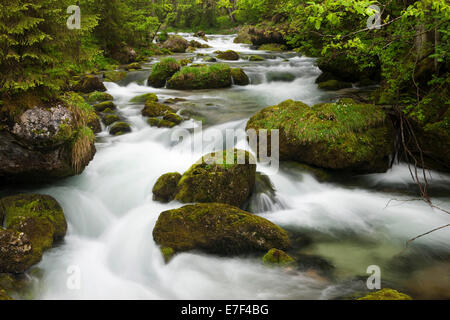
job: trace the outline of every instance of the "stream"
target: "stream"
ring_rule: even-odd
[[[172,134],[178,128],[164,129],[150,127],[140,113],[144,105],[129,103],[131,97],[150,92],[156,93],[161,103],[170,98],[186,99],[173,106],[195,112],[203,121],[203,133],[209,130],[244,129],[248,118],[262,108],[289,99],[300,100],[310,105],[334,100],[341,92],[320,91],[314,81],[320,73],[312,58],[303,57],[293,52],[276,53],[253,50],[247,45],[233,43],[234,35],[208,35],[210,48],[198,50],[194,53],[176,54],[176,58],[196,57],[197,53],[211,54],[217,50],[235,50],[244,55],[258,54],[268,59],[258,62],[242,60],[225,63],[244,69],[251,79],[251,85],[215,90],[183,91],[151,88],[145,85],[151,66],[157,59],[149,61],[142,70],[130,72],[120,83],[105,83],[120,113],[132,127],[132,133],[116,137],[110,136],[106,129],[97,136],[97,155],[82,174],[39,189],[25,190],[52,195],[62,205],[68,222],[68,231],[64,242],[45,253],[43,259],[30,273],[33,280],[32,291],[19,298],[56,299],[340,299],[366,290],[367,268],[372,265],[380,266],[382,286],[402,290],[416,298],[450,298],[450,228],[443,229],[418,239],[405,248],[406,240],[449,222],[448,214],[432,209],[422,201],[399,201],[416,199],[416,188],[406,164],[397,164],[386,173],[339,177],[329,182],[320,182],[314,176],[290,163],[281,163],[278,172],[274,173],[266,166],[259,164],[257,170],[270,178],[273,188],[258,180],[257,191],[248,202],[253,212],[285,228],[290,234],[293,246],[289,254],[299,259],[299,268],[270,268],[262,264],[260,256],[225,258],[193,252],[178,254],[166,265],[151,234],[159,213],[182,205],[176,202],[164,204],[152,200],[152,188],[157,178],[164,173],[177,171],[183,173],[201,156],[221,146],[204,143],[202,152],[197,152],[189,141],[173,141]],[[450,175],[430,171],[435,204],[448,208],[450,204]],[[80,276],[80,286],[76,288],[66,285],[75,270]],[[192,129],[199,124],[191,120],[181,123],[182,128]],[[245,139],[239,139],[236,147],[249,149]],[[189,40],[203,41],[188,34],[179,34]],[[365,89],[353,88],[347,92],[358,92]],[[203,138],[197,133],[194,140]]]

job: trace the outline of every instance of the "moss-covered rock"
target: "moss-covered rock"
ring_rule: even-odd
[[[174,199],[184,203],[203,202],[216,202],[225,203],[241,207],[251,194],[255,183],[256,165],[253,158],[247,151],[237,150],[221,151],[205,155],[184,173],[177,186],[177,192]],[[227,155],[232,159],[227,159]]]
[[[257,48],[259,49],[257,50],[270,51],[279,52],[283,51],[287,49],[285,45],[277,43],[265,43],[267,44],[263,44]]]
[[[186,59],[181,59],[177,61],[180,65],[182,67],[187,66],[189,64],[193,63],[193,58],[184,58]]]
[[[318,85],[319,89],[326,90],[338,90],[346,88],[351,88],[352,86],[352,84],[348,82],[341,81],[335,80],[327,80],[329,81],[321,82]]]
[[[172,122],[176,124],[180,124],[183,120],[180,116],[175,113],[170,112],[166,112],[163,116],[163,120],[164,120]]]
[[[288,72],[269,72],[267,73],[266,74],[266,78],[268,82],[293,82],[296,78],[297,77],[293,74]]]
[[[240,68],[232,68],[231,70],[231,74],[234,84],[244,86],[249,84],[250,82],[249,78],[245,72]]]
[[[188,41],[181,37],[176,35],[171,35],[162,45],[162,47],[171,51],[171,52],[178,53],[184,53],[188,47],[189,45]]]
[[[147,120],[147,122],[148,124],[153,127],[164,128],[172,128],[176,126],[177,124],[173,122],[159,118],[153,117],[152,117]]]
[[[118,115],[114,114],[105,114],[102,118],[103,123],[107,126],[109,126],[114,123],[120,121],[121,119]]]
[[[158,98],[156,94],[152,93],[146,93],[132,98],[130,101],[130,102],[135,103],[146,103],[147,101],[152,102],[157,102],[158,100]]]
[[[272,266],[288,266],[294,264],[295,264],[295,260],[282,250],[276,249],[277,248],[272,248],[263,256],[262,260],[265,265]]]
[[[281,160],[293,160],[318,167],[364,173],[371,172],[385,172],[389,167],[389,160],[394,148],[394,141],[392,124],[383,110],[375,105],[359,104],[350,99],[343,99],[335,103],[319,104],[311,107],[301,102],[288,100],[276,106],[268,107],[262,110],[252,117],[247,124],[247,130],[252,129],[258,130],[263,129],[271,130],[278,129],[280,137],[279,148]],[[270,155],[270,144],[268,151]]]
[[[6,272],[7,273],[21,273],[25,271],[34,264],[40,261],[41,255],[33,250],[32,244],[25,233],[13,230],[7,230],[0,227],[0,273]]]
[[[360,69],[360,65],[356,63],[345,55],[338,55],[338,56],[323,58],[318,59],[317,64],[320,69],[327,75],[328,79],[324,79],[323,81],[333,79],[346,82],[357,82],[362,79],[366,79],[379,80],[380,76],[380,67],[378,62],[374,61],[373,66],[367,68],[363,70]]]
[[[181,179],[181,174],[177,172],[172,173],[167,173],[158,178],[152,190],[154,200],[164,202],[170,202],[174,198],[179,180]]]
[[[363,297],[358,299],[359,300],[411,300],[413,299],[409,296],[396,290],[387,288],[385,288],[378,291],[370,293],[367,295]]]
[[[249,33],[249,28],[248,26],[244,26],[240,28],[237,35],[237,37],[232,41],[235,43],[241,43],[248,44],[252,44],[251,39],[251,37]]]
[[[266,60],[262,57],[258,55],[252,55],[248,57],[248,60],[251,61],[262,61]]]
[[[112,135],[118,136],[121,135],[131,132],[131,127],[128,123],[124,122],[115,122],[110,129],[109,133]]]
[[[218,51],[217,56],[215,56],[219,59],[224,60],[239,60],[239,54],[232,50],[228,50],[226,51]]]
[[[176,111],[172,108],[166,105],[151,101],[147,101],[142,111],[141,112],[142,115],[148,117],[161,117],[165,115],[167,113],[176,113]]]
[[[232,83],[231,74],[231,70],[229,66],[224,64],[214,64],[212,65],[199,65],[186,67],[173,75],[167,83],[167,87],[170,89],[186,90],[209,89],[230,87]]]
[[[141,65],[137,62],[135,62],[130,64],[129,64],[125,66],[124,67],[125,70],[129,71],[133,70],[137,70],[142,69]]]
[[[111,82],[118,82],[122,80],[126,77],[127,73],[123,71],[108,71],[104,73],[104,81]]]
[[[106,89],[102,82],[98,77],[91,75],[85,75],[74,85],[73,90],[79,92],[86,93],[90,93],[96,91],[104,92]]]
[[[95,136],[92,130],[87,126],[91,120],[98,119],[93,108],[85,101],[83,97],[73,92],[68,92],[57,101],[30,109],[18,116],[12,129],[0,130],[0,184],[25,183],[40,183],[47,182],[81,173],[86,165],[91,161],[95,153]]]
[[[153,87],[157,88],[161,88],[165,86],[167,81],[176,73],[180,70],[180,65],[174,58],[168,57],[169,58],[164,58],[159,62],[152,66],[152,72],[148,79],[148,84]]]
[[[213,57],[209,56],[207,56],[203,58],[203,61],[205,62],[214,63],[212,62],[217,62],[217,59]]]
[[[116,105],[111,101],[106,101],[104,102],[103,102],[96,104],[93,106],[96,112],[103,112],[107,109],[115,110],[116,109]]]
[[[284,230],[265,219],[229,205],[216,203],[189,205],[161,213],[153,231],[153,237],[156,243],[165,248],[172,248],[175,253],[184,251],[197,250],[220,255],[235,255],[265,251],[275,247],[285,249],[289,246],[289,238]]]
[[[4,224],[8,229],[19,220],[23,218],[29,218],[44,219],[51,223],[54,229],[53,239],[57,240],[61,239],[66,235],[67,225],[63,210],[58,202],[52,197],[48,195],[32,194],[21,194],[13,196],[7,197],[0,199],[0,210],[3,214],[4,218]]]
[[[100,92],[96,91],[89,94],[87,98],[87,101],[91,103],[97,102],[101,102],[113,100],[113,96],[105,92]]]

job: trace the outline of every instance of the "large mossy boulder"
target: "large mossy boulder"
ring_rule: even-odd
[[[173,195],[166,197],[169,199],[174,199],[183,203],[206,202],[215,202],[224,203],[237,206],[242,206],[252,193],[255,182],[256,168],[255,160],[247,151],[237,150],[229,150],[228,154],[231,159],[227,159],[227,151],[220,151],[216,153],[212,153],[204,156],[186,171],[178,182],[176,188],[166,187],[166,189],[174,191]],[[163,177],[158,182],[158,189],[161,189],[160,183],[164,181]]]
[[[110,101],[113,100],[113,96],[105,92],[100,92],[96,91],[91,93],[90,93],[87,98],[87,101],[91,103],[100,102]]]
[[[93,109],[82,97],[73,93],[62,96],[60,101],[47,106],[37,106],[27,110],[18,117],[13,127],[0,130],[0,184],[21,183],[43,183],[81,173],[85,167],[92,159],[95,153],[94,141],[95,137],[93,132],[88,126],[92,121],[98,118]]]
[[[146,102],[144,107],[141,112],[142,115],[148,117],[161,117],[168,113],[176,113],[176,111],[172,108],[166,105],[153,101],[150,100]]]
[[[189,45],[189,42],[183,38],[179,36],[175,35],[171,35],[162,45],[162,47],[171,51],[171,52],[178,53],[185,53]]]
[[[285,231],[271,222],[265,219],[229,205],[216,203],[187,205],[178,209],[170,210],[161,213],[153,231],[153,239],[163,248],[170,248],[175,253],[186,251],[197,250],[212,254],[225,255],[236,255],[266,251],[274,247],[284,249],[289,248],[289,238]]]
[[[176,192],[177,187],[178,183],[182,176],[177,171],[173,173],[169,173],[165,174],[158,178],[152,190],[154,200],[164,202],[168,202],[172,200]]]
[[[217,51],[217,58],[223,60],[231,60],[231,61],[235,60],[239,60],[239,54],[232,50],[229,50],[225,51]]]
[[[249,78],[242,68],[232,68],[231,70],[231,74],[233,81],[235,85],[245,86],[249,84],[250,82]]]
[[[148,101],[158,102],[158,98],[156,94],[152,93],[147,93],[137,96],[133,97],[130,101],[130,102],[135,103],[145,103]]]
[[[241,26],[236,37],[233,41],[235,43],[252,44],[250,34],[248,33],[250,27],[246,26],[243,26],[242,28]]]
[[[210,65],[198,65],[185,67],[173,75],[167,83],[167,87],[170,89],[185,90],[212,89],[229,87],[232,85],[231,70],[229,66],[225,64],[214,64]]]
[[[118,82],[122,80],[126,77],[127,73],[123,71],[108,71],[104,73],[104,80],[108,82]]]
[[[106,89],[104,85],[100,79],[96,76],[90,75],[85,75],[73,86],[73,90],[77,92],[88,93],[90,93],[96,91],[102,92],[106,91]]]
[[[180,64],[174,58],[168,57],[169,58],[164,58],[159,62],[152,66],[152,72],[148,79],[148,84],[153,87],[157,88],[161,88],[165,86],[167,81],[176,73],[180,70]]]
[[[130,133],[132,130],[130,124],[129,124],[125,122],[115,122],[111,127],[109,131],[110,134],[116,136],[125,135],[123,134]]]
[[[0,228],[0,272],[19,273],[23,272],[31,266],[41,260],[44,250],[51,248],[54,242],[62,239],[65,235],[67,229],[67,225],[62,208],[56,200],[50,196],[46,195],[30,194],[21,194],[0,199],[0,225],[7,227],[4,229]]]
[[[380,290],[370,293],[363,297],[358,299],[359,300],[413,300],[410,296],[393,289],[385,288]]]
[[[322,168],[350,171],[358,173],[384,172],[389,168],[390,158],[394,151],[394,137],[392,123],[383,110],[375,105],[357,103],[351,99],[342,99],[335,103],[318,104],[312,107],[298,101],[287,100],[278,105],[265,108],[253,116],[247,123],[247,130],[252,129],[258,131],[262,129],[271,130],[278,129],[280,138],[279,149],[281,160],[293,160]],[[270,145],[267,150],[270,155]]]

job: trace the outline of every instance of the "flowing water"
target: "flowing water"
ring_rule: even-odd
[[[152,88],[144,85],[151,65],[158,60],[150,61],[142,71],[131,72],[120,84],[106,83],[108,92],[113,95],[120,112],[132,126],[134,132],[120,137],[109,136],[106,129],[99,134],[95,158],[81,175],[34,191],[53,195],[63,206],[68,223],[68,232],[63,243],[45,253],[42,261],[31,274],[34,283],[32,291],[21,298],[55,299],[336,299],[366,290],[367,267],[374,264],[381,268],[382,285],[403,290],[419,298],[450,298],[450,229],[444,229],[418,239],[404,252],[406,240],[449,222],[449,215],[432,209],[420,201],[389,201],[390,199],[407,200],[417,197],[407,166],[400,163],[384,174],[341,177],[334,182],[320,182],[310,174],[289,163],[282,163],[279,171],[275,174],[266,167],[258,164],[258,172],[267,173],[272,185],[262,175],[258,180],[257,192],[251,199],[249,205],[256,213],[283,227],[290,232],[293,248],[289,253],[298,258],[301,267],[289,270],[264,267],[257,256],[226,258],[196,253],[180,253],[166,265],[152,237],[153,226],[162,211],[182,206],[175,202],[164,204],[152,201],[152,186],[161,174],[176,171],[183,172],[202,155],[218,146],[205,144],[201,152],[195,151],[189,141],[176,142],[170,137],[176,129],[161,129],[149,127],[140,113],[143,106],[128,101],[135,96],[149,92],[155,92],[161,101],[171,98],[183,98],[176,106],[193,112],[204,121],[204,133],[210,130],[243,129],[249,117],[261,108],[289,99],[300,100],[310,104],[332,100],[338,93],[320,91],[314,81],[321,71],[314,65],[314,59],[303,57],[295,53],[272,53],[253,50],[246,45],[233,44],[233,36],[211,35],[208,42],[213,48],[196,51],[208,54],[216,50],[234,49],[242,54],[258,54],[269,58],[261,62],[238,61],[226,63],[243,68],[252,80],[249,86],[215,90],[185,91]],[[449,208],[450,203],[450,176],[432,171],[436,204]],[[79,289],[68,286],[74,270],[81,278]],[[181,127],[192,128],[199,124],[187,120]],[[245,139],[239,139],[237,146],[248,149]],[[197,54],[179,54],[176,58],[186,58]],[[182,34],[189,40],[194,39],[190,34]],[[202,139],[197,132],[194,140]],[[279,82],[280,75],[287,78]]]

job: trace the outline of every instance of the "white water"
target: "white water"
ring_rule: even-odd
[[[184,107],[200,110],[207,116],[210,129],[244,128],[249,116],[263,107],[289,99],[301,100],[310,104],[326,100],[330,95],[319,91],[313,81],[319,73],[312,60],[291,55],[288,62],[279,59],[256,63],[241,61],[233,63],[243,67],[254,80],[260,75],[262,83],[228,89],[183,92],[147,87],[133,83],[123,86],[107,82],[108,92],[113,95],[120,111],[132,125],[133,133],[118,137],[111,137],[105,132],[100,135],[95,158],[82,174],[47,188],[34,191],[53,195],[63,206],[69,227],[64,243],[45,253],[42,262],[37,266],[43,271],[34,289],[34,298],[45,299],[323,299],[341,296],[354,290],[346,281],[357,275],[365,275],[366,268],[373,264],[383,266],[402,250],[406,240],[448,222],[448,215],[431,209],[421,202],[386,203],[392,198],[411,199],[407,194],[380,191],[377,187],[402,186],[407,187],[411,182],[406,165],[398,165],[386,173],[359,177],[356,185],[345,186],[334,183],[320,183],[309,174],[284,168],[270,178],[276,191],[276,199],[263,194],[256,198],[259,207],[272,208],[260,215],[288,229],[298,229],[320,238],[315,245],[309,246],[301,253],[322,255],[336,266],[337,280],[326,279],[315,272],[289,271],[267,268],[262,265],[259,258],[223,258],[195,253],[178,254],[167,266],[152,238],[152,230],[160,212],[182,205],[178,203],[161,204],[152,200],[151,189],[157,178],[163,173],[176,171],[183,172],[203,154],[193,153],[189,144],[171,142],[171,129],[150,128],[140,114],[142,106],[127,103],[133,96],[148,92],[155,92],[161,100],[171,97],[182,97],[188,99]],[[418,255],[429,250],[449,256],[450,230],[444,229],[417,240],[414,245],[424,248]],[[214,47],[203,52],[231,49],[246,53],[262,53],[234,43],[231,36],[214,36],[208,43]],[[267,82],[263,80],[268,71],[287,71],[297,75],[294,82]],[[70,266],[76,266],[81,271],[81,287],[77,290],[68,289],[67,282],[71,275],[66,272]],[[448,188],[450,176],[433,173],[435,180]],[[448,195],[435,200],[448,207],[450,199]],[[258,166],[259,172],[268,173],[268,168]],[[238,146],[246,149],[246,141],[240,141]],[[431,267],[434,262],[430,258],[427,262]]]

